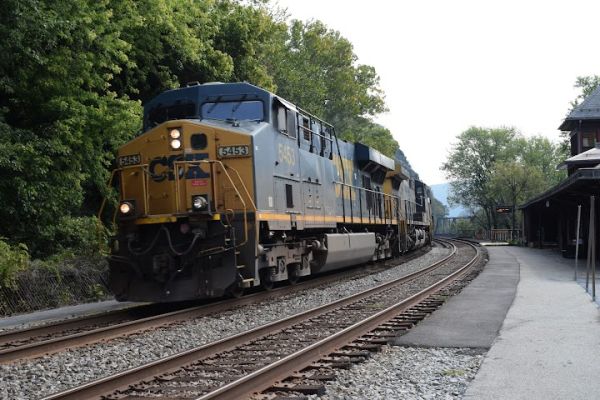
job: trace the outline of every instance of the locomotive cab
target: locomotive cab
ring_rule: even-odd
[[[252,263],[255,255],[254,234],[254,194],[251,132],[265,127],[265,108],[259,96],[246,94],[209,95],[190,102],[190,92],[184,89],[180,94],[168,93],[146,106],[144,119],[146,131],[119,149],[118,154],[120,201],[116,218],[120,229],[109,260],[110,266],[109,285],[119,300],[141,300],[174,301],[193,297],[210,297],[221,296],[228,290],[234,290],[251,280],[251,268],[244,274],[241,270],[246,262]],[[189,119],[168,119],[169,115],[185,116]]]

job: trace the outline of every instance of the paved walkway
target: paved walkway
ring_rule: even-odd
[[[548,251],[510,247],[506,248],[489,248],[491,259],[507,253],[514,256],[520,265],[520,279],[515,300],[507,315],[499,335],[487,355],[479,372],[466,393],[464,399],[600,399],[600,313],[597,306],[579,285],[573,281],[573,260],[566,260]]]
[[[497,336],[509,308],[513,302],[519,280],[519,265],[514,256],[506,252],[504,247],[500,248],[489,248],[491,257],[481,274],[458,295],[452,297],[438,310],[404,335],[395,340],[395,344],[402,345],[428,347],[465,347],[489,349]],[[476,315],[472,310],[477,310]]]
[[[573,281],[574,260],[563,258],[553,251],[513,247],[488,247],[490,261],[482,273],[469,286],[405,335],[397,340],[397,344],[419,346],[489,348],[481,368],[465,394],[464,399],[600,399],[600,312],[597,305],[579,284]],[[484,310],[475,313],[476,305]],[[582,269],[580,260],[580,279]]]

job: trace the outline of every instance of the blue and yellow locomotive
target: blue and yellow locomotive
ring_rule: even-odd
[[[421,182],[409,179],[398,163],[368,146],[339,140],[333,127],[274,94],[246,83],[190,85],[163,93],[144,106],[144,133],[118,149],[118,176],[120,201],[117,213],[118,233],[111,247],[109,285],[118,300],[153,301],[172,301],[240,294],[244,288],[259,286],[267,288],[280,281],[295,282],[301,277],[369,261],[388,258],[430,242],[431,211],[426,186]]]

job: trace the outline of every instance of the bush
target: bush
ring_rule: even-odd
[[[0,238],[0,287],[14,288],[16,284],[17,275],[28,267],[29,261],[29,255],[27,247],[23,244],[11,245],[6,242],[4,238]]]
[[[7,315],[88,302],[109,299],[110,295],[104,284],[107,267],[105,258],[99,254],[83,256],[73,256],[68,250],[45,260],[34,260],[28,263],[27,267],[17,271],[12,275],[11,286],[0,287],[0,315]]]
[[[59,262],[64,259],[74,258],[76,254],[80,256],[94,256],[108,253],[107,249],[108,232],[96,217],[79,217],[65,216],[53,227],[52,237],[54,238],[56,251],[53,255],[46,259],[52,262]]]

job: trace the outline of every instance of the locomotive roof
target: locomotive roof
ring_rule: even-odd
[[[200,106],[204,103],[208,102],[229,101],[245,101],[258,100],[263,102],[265,106],[265,118],[269,118],[271,101],[276,100],[291,110],[299,110],[295,105],[266,90],[246,82],[234,83],[228,83],[212,82],[214,83],[195,84],[184,87],[168,90],[158,95],[144,105],[144,130],[149,130],[152,126],[150,120],[152,111],[164,107],[194,105],[194,112],[178,119],[193,119],[200,118]]]

